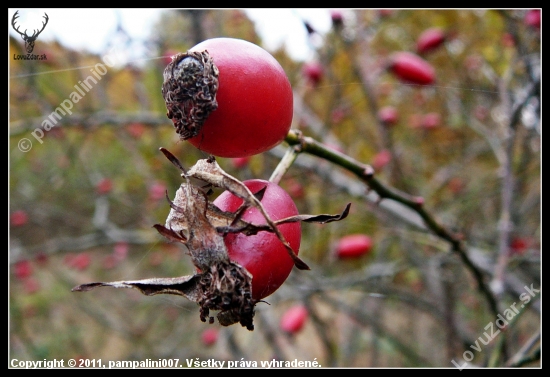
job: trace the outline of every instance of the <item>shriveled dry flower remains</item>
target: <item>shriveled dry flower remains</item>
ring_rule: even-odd
[[[181,243],[185,245],[197,271],[195,275],[167,278],[154,278],[130,281],[98,282],[84,284],[74,287],[72,291],[87,291],[100,286],[109,286],[117,288],[134,288],[146,295],[167,294],[181,295],[198,304],[200,308],[200,317],[203,322],[214,323],[214,317],[210,316],[210,310],[219,311],[217,317],[220,324],[226,326],[238,323],[250,330],[254,329],[253,321],[255,305],[262,300],[252,298],[252,275],[241,265],[230,259],[223,236],[230,233],[242,233],[248,235],[253,235],[263,231],[274,233],[285,247],[298,269],[306,270],[310,268],[296,254],[277,227],[281,224],[302,221],[306,222],[323,223],[342,220],[348,216],[350,206],[349,202],[341,214],[333,215],[298,215],[274,221],[269,217],[261,202],[265,190],[253,193],[239,180],[223,171],[213,156],[200,160],[187,171],[175,156],[165,149],[161,149],[165,156],[181,171],[181,175],[185,180],[177,191],[173,202],[167,197],[171,209],[164,225],[158,224],[154,225],[158,232],[170,241]],[[234,213],[222,211],[208,199],[213,187],[225,189],[243,200],[243,204]],[[250,207],[257,208],[265,218],[266,224],[253,224],[242,219],[243,214]]]

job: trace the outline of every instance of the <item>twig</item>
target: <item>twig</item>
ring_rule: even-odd
[[[287,149],[285,154],[273,172],[269,180],[269,181],[278,185],[281,179],[295,161],[299,153],[299,151],[296,146],[292,146]]]
[[[353,173],[371,189],[377,193],[381,199],[391,199],[401,203],[416,212],[422,218],[429,229],[438,236],[450,243],[452,251],[458,254],[461,260],[474,276],[480,291],[485,297],[491,311],[494,316],[498,315],[498,305],[488,285],[485,283],[483,274],[474,264],[470,259],[459,235],[452,233],[444,227],[428,212],[424,209],[423,202],[423,198],[409,195],[392,188],[386,186],[377,180],[374,176],[374,171],[371,166],[362,163],[344,154],[327,147],[310,137],[303,136],[302,132],[295,130],[290,130],[285,140],[290,145],[300,145],[300,151],[308,153],[322,158],[332,162]]]
[[[402,354],[415,365],[430,366],[430,362],[420,355],[412,348],[406,345],[386,328],[380,324],[380,321],[369,313],[365,313],[363,309],[351,307],[341,300],[333,299],[327,295],[319,296],[319,299],[336,309],[340,310],[362,326],[371,326],[377,329],[378,333],[382,335],[387,340]]]
[[[505,365],[508,367],[520,367],[526,364],[540,359],[540,341],[541,333],[537,332],[529,339],[526,342],[521,348]],[[527,355],[538,343],[539,345],[534,351],[531,355]]]

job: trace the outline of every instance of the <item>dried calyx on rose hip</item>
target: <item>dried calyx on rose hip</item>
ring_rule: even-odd
[[[154,278],[131,281],[99,282],[84,284],[74,287],[72,291],[87,291],[100,286],[137,289],[146,295],[167,294],[181,295],[198,304],[200,308],[200,317],[203,322],[213,323],[215,318],[210,316],[210,310],[220,311],[217,316],[220,325],[227,326],[238,323],[249,330],[253,330],[254,306],[264,298],[254,294],[253,276],[245,266],[232,259],[224,239],[228,235],[239,233],[249,236],[255,235],[261,232],[273,233],[279,240],[296,267],[303,269],[310,269],[297,255],[285,238],[279,226],[285,224],[299,222],[325,223],[342,220],[348,216],[350,206],[349,202],[342,214],[332,215],[296,215],[274,220],[261,202],[267,189],[251,192],[247,185],[223,171],[219,166],[213,156],[200,160],[188,170],[183,167],[178,159],[165,149],[161,148],[162,153],[180,170],[185,181],[177,191],[173,202],[167,197],[171,210],[164,225],[158,224],[154,225],[157,231],[170,241],[185,245],[197,271],[194,275],[169,278]],[[235,211],[223,211],[208,199],[213,187],[223,188],[243,201]],[[245,214],[249,208],[260,211],[265,222],[256,224],[245,220]]]
[[[176,131],[180,135],[181,139],[186,140],[198,134],[210,113],[218,108],[216,97],[218,89],[218,81],[219,71],[207,51],[199,52],[190,52],[175,55],[164,71],[163,78],[162,92],[167,108],[167,117],[173,121]]]

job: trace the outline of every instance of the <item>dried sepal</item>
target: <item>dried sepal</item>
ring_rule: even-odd
[[[252,299],[252,275],[241,266],[234,262],[213,264],[207,271],[193,275],[171,278],[153,278],[130,281],[98,282],[82,284],[75,287],[71,291],[85,292],[103,286],[118,288],[130,288],[139,290],[143,294],[149,296],[160,294],[168,294],[184,296],[191,301],[196,302],[200,307],[200,319],[204,322],[212,322],[214,318],[209,316],[211,310],[219,311],[217,316],[221,325],[226,326],[238,323],[250,330],[254,329],[253,323],[254,309],[257,300]]]
[[[194,52],[189,51],[175,55],[172,60],[166,67],[163,74],[162,94],[167,108],[167,117],[173,121],[176,131],[182,140],[186,140],[197,135],[210,114],[218,108],[216,97],[219,85],[218,83],[219,71],[208,51]]]
[[[129,281],[101,282],[88,283],[79,285],[72,289],[73,292],[79,291],[84,292],[89,291],[98,287],[107,286],[117,288],[130,288],[139,290],[143,294],[149,296],[160,294],[170,294],[183,296],[193,302],[197,302],[201,296],[198,283],[200,279],[200,275],[189,275],[187,276],[168,278],[152,278],[139,280]]]
[[[278,228],[275,223],[270,217],[261,203],[242,182],[225,172],[218,164],[213,156],[206,159],[201,159],[187,171],[182,170],[182,177],[197,179],[204,182],[206,185],[210,185],[227,190],[244,201],[244,206],[257,208],[261,212],[267,223],[278,238],[285,247],[289,255],[293,260],[296,267],[302,270],[310,270],[309,266],[299,258]],[[165,149],[160,149],[166,156],[172,162],[180,169],[181,165],[175,156]],[[175,200],[174,203],[179,206]]]
[[[285,246],[298,268],[309,269],[305,263],[298,258],[278,229],[278,225],[300,221],[320,223],[339,221],[347,217],[350,207],[349,202],[341,214],[298,215],[272,221],[261,203],[265,190],[253,193],[240,181],[226,173],[220,168],[213,157],[199,161],[187,171],[176,157],[162,147],[161,149],[165,156],[181,171],[185,181],[177,191],[173,201],[166,195],[171,209],[164,225],[154,224],[155,229],[171,242],[177,242],[185,245],[197,270],[196,275],[171,278],[154,278],[132,281],[98,282],[84,284],[74,287],[73,291],[85,292],[101,286],[139,289],[144,295],[171,294],[183,296],[199,305],[201,321],[213,323],[214,317],[209,316],[211,310],[219,311],[217,317],[220,324],[226,326],[238,323],[250,330],[254,329],[253,321],[255,305],[260,301],[252,298],[252,276],[242,265],[230,260],[223,236],[229,233],[243,233],[247,235],[254,235],[261,231],[273,232]],[[243,200],[243,204],[234,213],[223,211],[211,202],[208,197],[213,186],[228,190]],[[257,208],[264,216],[267,224],[253,224],[242,219],[243,214],[250,207]]]

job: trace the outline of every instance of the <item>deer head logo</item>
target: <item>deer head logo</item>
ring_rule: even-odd
[[[17,28],[15,24],[16,20],[19,16],[17,10],[12,19],[11,24],[15,31],[20,34],[22,38],[25,42],[25,48],[28,53],[32,53],[36,39],[44,29],[47,24],[49,19],[48,15],[44,12],[45,23],[44,21],[41,30],[35,29],[31,36],[27,35],[27,30],[23,33],[20,32],[18,26]]]

